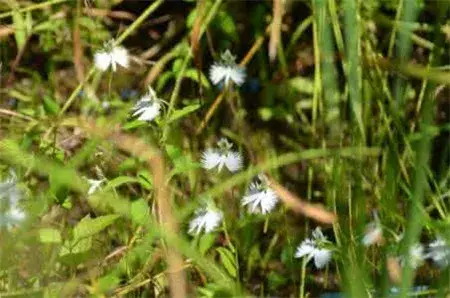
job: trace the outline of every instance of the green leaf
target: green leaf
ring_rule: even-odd
[[[60,109],[60,108],[57,102],[53,100],[50,96],[46,95],[44,95],[43,100],[44,108],[46,112],[51,114],[56,115],[59,113]]]
[[[160,75],[159,74],[158,80],[156,86],[156,90],[158,90],[158,91],[163,89],[165,85],[169,82],[169,80],[175,77],[175,74],[172,72],[169,71],[165,72]]]
[[[59,230],[52,228],[43,228],[39,230],[39,238],[41,243],[61,243],[62,241],[61,236]]]
[[[302,93],[311,94],[313,94],[314,90],[314,83],[311,79],[302,77],[295,77],[288,80],[288,87]]]
[[[221,261],[223,265],[227,271],[232,277],[236,277],[237,275],[237,271],[236,264],[233,253],[229,250],[223,247],[221,247],[216,249],[220,256]]]
[[[138,120],[134,120],[130,121],[125,124],[124,123],[123,129],[126,131],[134,129],[145,126],[148,126],[148,123],[144,121]]]
[[[124,176],[120,176],[113,179],[108,182],[104,189],[107,190],[107,189],[116,188],[124,184],[131,183],[139,183],[139,179],[138,179],[134,177]]]
[[[216,239],[216,237],[215,233],[206,233],[202,235],[199,240],[198,247],[200,254],[203,255],[212,247]]]
[[[198,83],[202,83],[200,84],[207,89],[210,89],[211,87],[210,83],[206,76],[200,71],[196,69],[190,68],[192,69],[187,69],[184,73],[184,77],[188,78]]]
[[[143,187],[148,190],[152,190],[153,189],[152,182],[152,178],[148,171],[146,170],[142,170],[137,173],[137,174],[139,182],[141,185]]]
[[[237,39],[238,37],[235,23],[232,17],[224,11],[220,11],[218,15],[218,20],[220,20],[220,28],[228,35],[234,39]]]
[[[170,123],[187,115],[195,111],[200,108],[200,104],[192,104],[194,105],[189,105],[181,109],[177,110],[174,111],[171,115],[167,122],[168,123]]]
[[[131,203],[131,218],[134,223],[139,225],[143,225],[144,224],[148,221],[149,217],[149,207],[147,203],[144,199],[142,199],[142,198]]]
[[[180,72],[181,69],[183,64],[183,59],[179,58],[177,59],[173,62],[172,71],[174,73],[176,73]]]
[[[117,214],[113,214],[109,215],[102,216],[92,219],[88,215],[81,220],[75,227],[73,231],[73,239],[78,240],[92,236],[97,234],[113,223],[116,219],[121,216]]]
[[[17,45],[18,49],[23,49],[21,48],[25,45],[26,39],[26,26],[25,21],[22,15],[18,10],[14,10],[13,13],[12,17],[14,26],[15,38]]]
[[[93,236],[99,233],[114,222],[120,215],[115,214],[111,215],[106,215],[91,219],[89,215],[85,217],[74,227],[73,232],[73,237],[72,241],[66,242],[62,248],[60,252],[60,256],[64,256],[68,254],[77,254],[86,252],[90,250],[92,246],[92,236]]]
[[[183,173],[187,174],[187,173],[200,167],[200,163],[193,161],[191,157],[182,153],[184,152],[179,148],[172,145],[166,145],[166,151],[170,158],[174,166],[174,168],[170,171],[168,175],[169,179],[175,175],[180,174],[178,173]]]

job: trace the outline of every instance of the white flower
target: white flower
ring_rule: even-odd
[[[133,108],[134,111],[133,116],[139,116],[137,120],[147,121],[151,121],[157,117],[160,113],[161,104],[161,100],[157,97],[155,91],[149,86],[149,92],[143,97],[139,100]]]
[[[211,208],[203,208],[195,212],[195,218],[190,221],[188,233],[197,235],[202,232],[203,229],[205,233],[209,233],[219,226],[222,220],[223,216],[222,212],[210,209]]]
[[[332,251],[323,247],[323,243],[328,242],[326,237],[323,234],[319,226],[312,233],[313,239],[308,238],[303,241],[297,248],[295,255],[296,258],[300,258],[306,256],[308,261],[314,258],[314,263],[316,268],[320,269],[326,266],[331,259],[332,255]]]
[[[118,46],[114,46],[112,40],[106,44],[104,49],[96,52],[94,56],[94,62],[96,67],[102,71],[106,71],[111,65],[112,71],[116,71],[117,65],[118,64],[125,68],[129,67],[129,60],[128,51],[124,47]]]
[[[94,179],[90,179],[86,178],[87,181],[89,185],[88,194],[89,195],[91,195],[98,190],[105,181],[105,179],[98,180]]]
[[[14,170],[10,170],[10,174],[8,178],[3,182],[0,183],[0,199],[3,198],[7,198],[9,201],[11,205],[15,206],[20,199],[22,198],[22,194],[21,190],[17,187],[17,178],[16,174]]]
[[[425,258],[424,253],[424,248],[422,244],[418,243],[415,244],[409,248],[408,252],[408,256],[410,264],[413,269],[417,268],[423,264]],[[399,257],[402,267],[405,264],[406,260],[404,256]]]
[[[438,236],[436,240],[429,244],[429,252],[424,256],[427,258],[431,258],[439,267],[444,268],[450,265],[450,247],[442,238]]]
[[[24,212],[22,210],[15,206],[14,206],[10,208],[10,209],[7,213],[7,218],[8,218],[10,222],[15,223],[22,221],[25,217],[26,216]]]
[[[239,86],[243,84],[246,76],[245,69],[241,67],[235,63],[235,57],[231,54],[229,50],[226,50],[221,56],[221,62],[217,62],[212,65],[210,69],[210,78],[214,85],[217,85],[222,82],[226,85],[231,81],[232,81]]]
[[[243,206],[248,206],[250,213],[259,213],[266,214],[270,212],[275,206],[278,201],[278,198],[276,194],[271,188],[267,186],[267,180],[263,178],[265,177],[260,175],[261,183],[255,182],[251,183],[247,192],[247,195],[244,196],[242,203]]]
[[[383,233],[380,224],[376,222],[372,222],[367,225],[366,232],[362,240],[363,245],[366,246],[370,246],[380,241]]]
[[[380,242],[382,239],[383,233],[381,224],[376,211],[373,211],[373,213],[374,221],[370,223],[366,226],[366,232],[362,240],[363,245],[367,247]]]
[[[201,161],[203,168],[208,169],[212,169],[218,166],[218,172],[220,172],[224,165],[230,172],[236,172],[242,168],[242,158],[239,152],[231,150],[232,145],[223,137],[218,143],[218,149],[208,149],[203,152]]]

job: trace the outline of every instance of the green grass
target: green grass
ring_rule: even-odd
[[[161,1],[124,1],[78,0],[28,1],[0,0],[0,190],[0,297],[250,297],[326,297],[408,297],[415,286],[425,286],[415,294],[422,297],[449,297],[450,267],[439,267],[429,257],[415,268],[409,256],[410,248],[419,241],[429,253],[429,245],[440,235],[450,248],[450,132],[448,4],[443,1],[358,1],[354,0],[268,1]],[[214,147],[219,138],[226,136],[243,157],[243,168],[236,173],[201,168],[203,150]],[[251,214],[241,201],[254,178],[264,172],[280,200],[269,214]],[[210,77],[210,68],[227,48],[237,57],[236,62],[247,71],[245,85],[214,86]],[[333,253],[331,261],[322,269],[315,268],[313,260],[295,258],[296,249],[318,225],[330,241],[322,245]],[[94,55],[110,39],[130,52],[130,67],[101,73],[94,65]],[[193,235],[187,232],[196,211],[207,203],[222,211],[223,219],[212,232]],[[149,82],[162,102],[160,115],[149,123],[132,116],[132,107],[148,90]],[[361,243],[368,225],[377,214],[384,234],[376,244],[366,247]],[[281,25],[273,21],[273,4],[284,8]],[[102,180],[100,188],[90,194],[88,178]],[[12,219],[12,209],[23,211],[24,218]],[[276,55],[269,59],[269,44],[276,45]],[[12,169],[18,177],[14,184],[8,181]],[[276,40],[271,32],[280,32],[281,38]],[[324,219],[336,217],[331,223]]]

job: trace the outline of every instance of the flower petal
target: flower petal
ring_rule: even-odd
[[[112,63],[112,59],[110,54],[106,52],[102,51],[95,53],[94,58],[94,63],[97,68],[102,71],[106,71],[111,64]]]
[[[129,59],[128,52],[125,48],[121,47],[114,47],[111,52],[112,60],[123,67],[126,68],[129,66]]]
[[[311,239],[305,239],[297,248],[295,255],[296,258],[300,258],[306,255],[309,255],[316,249],[314,243]]]
[[[235,172],[241,169],[242,167],[242,158],[240,154],[237,152],[231,151],[227,153],[224,160],[225,165],[228,169],[231,172]]]
[[[222,160],[221,156],[216,150],[212,149],[207,149],[207,150],[203,152],[201,161],[203,168],[208,169],[208,170],[213,168],[217,166]]]
[[[317,249],[313,252],[314,256],[314,263],[316,267],[316,268],[320,269],[326,266],[330,260],[332,255],[330,250],[326,249]]]

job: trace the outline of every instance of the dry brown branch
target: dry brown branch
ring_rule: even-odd
[[[387,265],[388,274],[391,281],[396,284],[400,284],[402,279],[401,268],[401,267],[396,257],[388,257],[386,261],[387,262],[386,266]]]
[[[273,18],[269,43],[269,57],[270,61],[274,61],[275,57],[276,57],[278,45],[280,41],[281,33],[281,26],[283,11],[283,0],[273,0]]]
[[[277,183],[274,179],[268,177],[269,182],[269,186],[276,192],[278,196],[285,205],[289,208],[298,213],[300,213],[319,222],[326,224],[333,224],[336,220],[336,215],[333,213],[326,210],[322,205],[318,204],[312,204],[301,199],[297,196],[293,194],[281,185]]]
[[[113,141],[118,148],[133,155],[146,160],[153,177],[153,182],[156,200],[158,208],[158,219],[162,230],[166,230],[171,234],[176,234],[178,231],[178,224],[172,213],[170,201],[171,198],[170,189],[166,184],[165,169],[164,160],[161,153],[158,149],[152,147],[144,142],[140,139],[130,135],[125,134],[121,132],[102,129],[87,121],[80,121],[80,126],[85,128],[89,132],[106,139]],[[182,298],[186,297],[186,281],[184,273],[184,263],[182,258],[175,246],[174,248],[169,242],[166,251],[166,258],[168,265],[168,272],[170,284],[171,296],[175,298]]]
[[[83,11],[86,15],[96,17],[109,17],[117,19],[128,20],[134,21],[137,17],[133,14],[125,11],[112,11],[104,9],[92,8],[84,8]]]
[[[14,28],[10,26],[0,26],[0,39],[2,39],[14,33]]]

